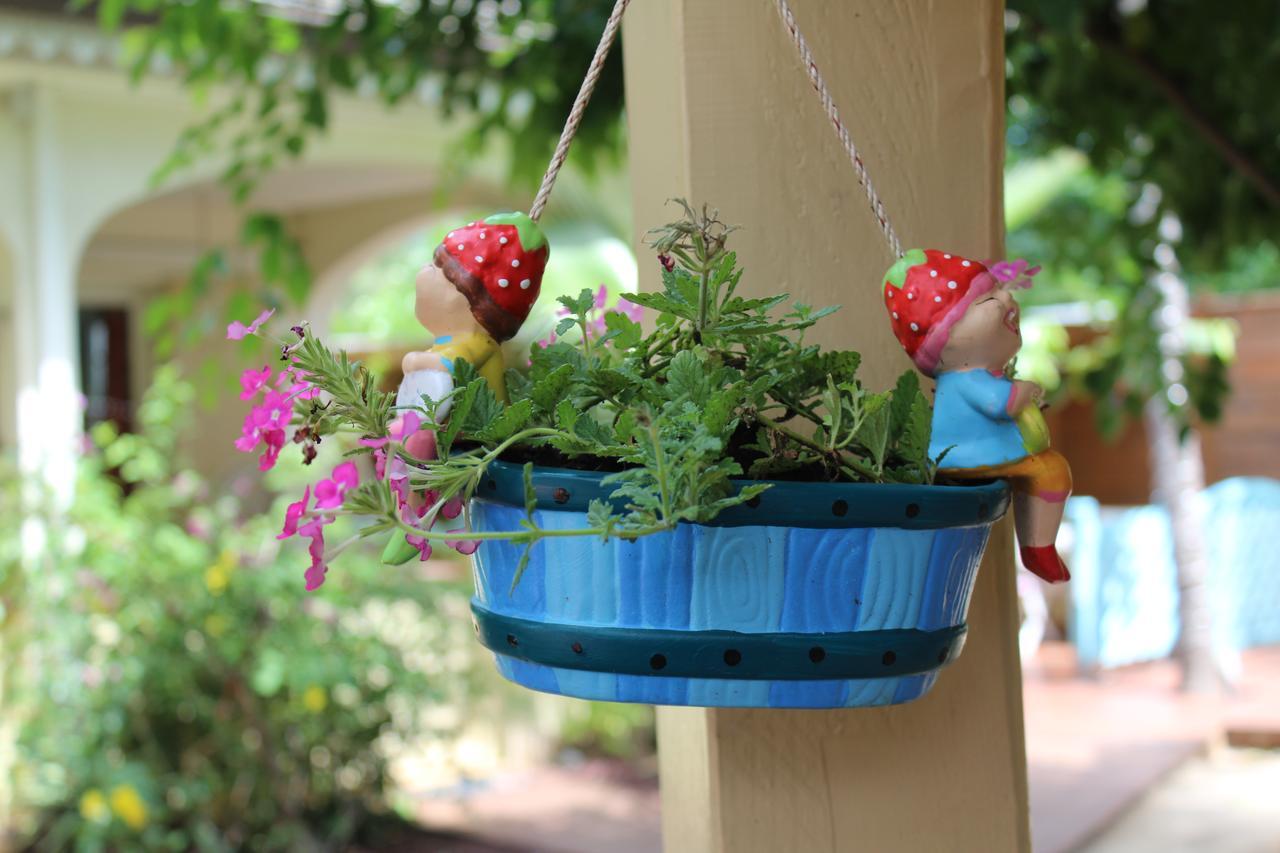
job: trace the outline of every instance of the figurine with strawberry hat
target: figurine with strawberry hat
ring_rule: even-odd
[[[1049,434],[1039,407],[1042,391],[1035,383],[1011,379],[1008,371],[1022,343],[1018,308],[1008,286],[981,262],[938,251],[915,249],[904,254],[885,275],[884,298],[895,335],[920,371],[937,380],[929,456],[943,457],[939,476],[955,481],[1007,478],[1013,487],[1015,524],[1023,565],[1049,583],[1064,582],[1071,577],[1054,544],[1073,481],[1066,458],[1049,446]]]
[[[420,405],[423,397],[441,401],[453,388],[452,371],[457,358],[465,358],[487,382],[499,400],[506,401],[503,361],[500,344],[516,334],[536,301],[549,252],[548,244],[538,225],[523,213],[496,214],[450,232],[435,251],[433,261],[417,274],[415,314],[419,322],[436,336],[427,350],[407,353],[402,362],[404,377],[396,403],[401,410]],[[447,401],[436,410],[437,421],[447,416]]]
[[[434,419],[440,423],[448,416],[454,384],[453,371],[458,358],[469,361],[500,401],[506,403],[505,366],[500,345],[517,333],[537,299],[550,250],[539,226],[526,213],[499,213],[451,231],[436,249],[432,260],[415,277],[415,317],[435,337],[430,348],[406,354],[402,361],[403,378],[395,404],[401,412],[423,407],[424,398],[438,402]],[[436,459],[436,440],[433,430],[422,429],[405,439],[405,448],[415,459]],[[384,562],[401,564],[419,553],[400,536],[394,536],[384,554]]]

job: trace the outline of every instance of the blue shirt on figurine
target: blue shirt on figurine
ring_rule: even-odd
[[[939,373],[937,377],[932,434],[928,455],[935,459],[950,448],[942,464],[942,468],[975,468],[1002,464],[1019,460],[1029,455],[1017,424],[1006,408],[1014,385],[1002,375],[995,375],[983,369]]]

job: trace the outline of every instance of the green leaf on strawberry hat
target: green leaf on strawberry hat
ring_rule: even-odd
[[[886,281],[899,288],[903,287],[907,273],[911,268],[927,261],[925,251],[921,249],[913,249],[907,252],[892,265],[885,276]]]
[[[515,227],[522,249],[528,253],[547,245],[547,239],[538,224],[525,214],[517,212],[494,214],[483,219],[484,224],[499,225],[510,225]]]

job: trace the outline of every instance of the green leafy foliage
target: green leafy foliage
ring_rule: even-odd
[[[37,517],[50,542],[29,568],[20,565],[15,525],[0,531],[0,626],[5,654],[3,712],[17,728],[17,754],[3,759],[19,807],[8,827],[13,844],[51,850],[252,850],[346,849],[392,819],[387,773],[390,745],[409,737],[449,738],[449,727],[428,731],[403,710],[438,702],[466,703],[476,685],[477,658],[422,654],[431,642],[468,650],[470,630],[464,617],[468,594],[460,583],[422,584],[405,574],[383,572],[369,553],[327,584],[324,598],[300,602],[301,574],[294,557],[274,540],[279,518],[246,517],[235,498],[176,464],[179,437],[188,430],[193,391],[170,370],[162,369],[139,411],[140,432],[120,435],[104,424],[94,432],[96,450],[84,457],[73,508]],[[16,476],[0,471],[0,509],[17,516]]]
[[[459,537],[429,529],[438,508],[451,499],[471,499],[489,464],[498,458],[607,471],[613,499],[590,507],[587,527],[573,530],[539,529],[531,512],[518,530],[470,533],[477,540],[505,538],[530,548],[549,536],[599,535],[632,538],[670,529],[681,522],[709,522],[726,508],[749,501],[770,485],[759,480],[781,477],[819,481],[931,483],[938,463],[928,457],[930,410],[914,373],[905,373],[892,391],[871,392],[857,379],[857,352],[824,352],[804,342],[804,332],[831,311],[798,304],[783,313],[787,295],[748,299],[735,293],[744,274],[726,243],[732,230],[712,211],[682,203],[684,217],[650,234],[667,268],[662,292],[626,298],[658,311],[651,332],[619,311],[595,319],[597,300],[590,290],[559,299],[565,311],[559,334],[576,329],[579,340],[535,345],[526,371],[507,370],[506,404],[464,359],[455,364],[448,417],[438,419],[439,401],[424,400],[419,412],[427,428],[436,430],[438,459],[411,459],[396,441],[384,451],[402,458],[413,486],[430,490],[436,502],[419,525],[404,521],[388,480],[368,483],[348,497],[344,509],[374,518],[373,530],[445,542]],[[314,418],[302,412],[308,434],[317,437],[344,430],[378,438],[394,416],[390,396],[373,392],[368,373],[307,334],[295,351],[297,365],[330,400]]]

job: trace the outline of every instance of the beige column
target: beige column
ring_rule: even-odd
[[[881,709],[818,711],[661,709],[659,719],[665,850],[764,853],[839,851],[1022,851],[1030,848],[1011,533],[1004,522],[993,535],[971,607],[969,640],[961,659],[943,673],[932,694],[914,704]],[[883,388],[910,366],[890,332],[879,295],[880,278],[891,259],[865,198],[801,68],[770,0],[644,0],[631,5],[623,34],[637,232],[675,217],[665,200],[676,195],[719,207],[725,220],[743,226],[734,239],[746,272],[742,288],[756,295],[785,291],[812,305],[841,304],[844,310],[819,326],[821,343],[862,351],[864,381]],[[1003,9],[999,0],[792,0],[794,11],[904,243],[989,258],[998,256],[1002,245]],[[657,287],[657,263],[641,248],[641,287]]]

